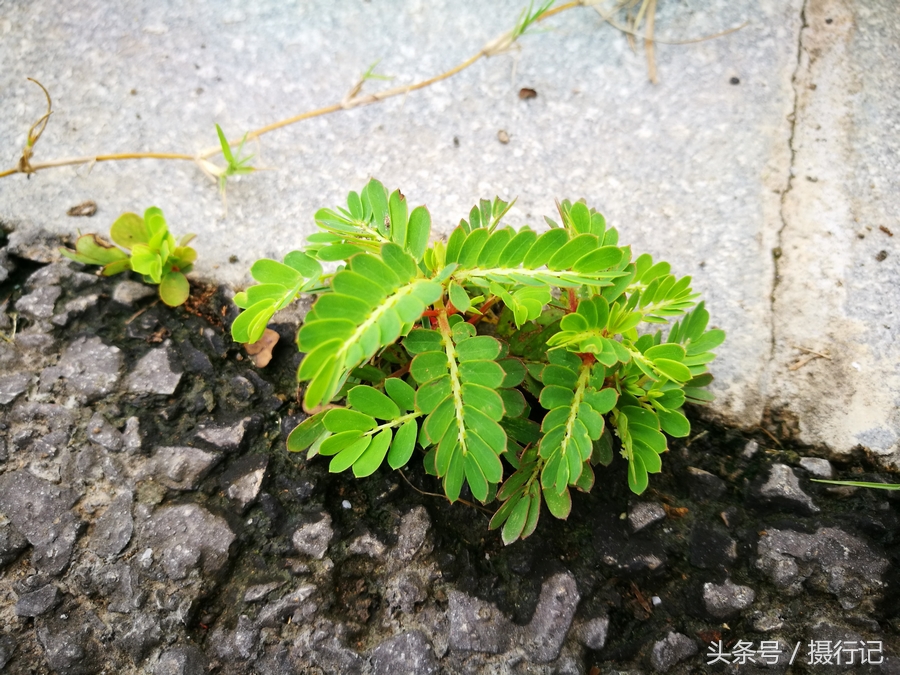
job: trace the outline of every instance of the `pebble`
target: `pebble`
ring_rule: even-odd
[[[698,650],[697,644],[687,636],[676,632],[670,632],[666,638],[654,644],[651,654],[651,665],[655,671],[665,673],[673,666],[696,654]]]
[[[142,545],[150,549],[155,560],[159,562],[167,575],[174,580],[184,579],[192,569],[201,569],[205,574],[214,575],[223,568],[228,559],[230,548],[236,537],[223,518],[216,516],[197,504],[183,504],[159,508],[142,527],[140,536]]]
[[[162,347],[153,349],[140,359],[132,372],[126,379],[126,388],[130,393],[143,394],[172,395],[176,390],[183,374],[173,369],[171,365],[172,356],[169,349],[170,342],[167,340]]]
[[[808,581],[818,590],[837,596],[842,606],[847,609],[858,606],[865,596],[879,594],[883,587],[882,576],[889,566],[888,560],[871,549],[865,541],[834,527],[819,528],[814,534],[770,528],[766,528],[758,543],[756,567],[765,573],[776,586],[792,595],[799,593],[804,583]]]
[[[454,589],[449,592],[449,623],[450,627],[449,644],[450,649],[458,651],[475,651],[493,654],[498,654],[507,650],[514,626],[494,605]]]
[[[218,426],[201,426],[197,434],[198,438],[222,451],[229,452],[236,451],[243,448],[251,435],[257,432],[261,420],[255,416],[244,418],[232,425]]]
[[[810,457],[802,457],[799,462],[800,466],[810,474],[818,478],[827,479],[832,479],[834,474],[833,468],[830,462],[824,458]]]
[[[757,504],[765,507],[784,508],[798,511],[810,515],[821,511],[801,488],[798,479],[791,468],[785,464],[777,463],[770,468],[767,480],[761,484],[757,482],[751,490],[751,497]]]
[[[209,663],[205,654],[193,645],[174,647],[162,653],[153,670],[153,675],[204,675],[209,672]]]
[[[751,587],[737,585],[727,578],[723,584],[704,583],[703,588],[703,596],[705,608],[710,615],[717,619],[725,619],[737,614],[751,605],[755,598],[755,592]]]
[[[44,286],[38,288],[30,293],[22,296],[17,300],[15,305],[17,310],[25,318],[33,322],[39,322],[42,320],[48,320],[53,316],[55,304],[62,293],[62,289],[58,286]]]
[[[127,545],[132,537],[134,526],[131,510],[133,495],[129,492],[123,492],[112,501],[104,512],[95,522],[91,536],[89,546],[98,556],[109,557],[118,555]]]
[[[321,519],[315,522],[304,524],[293,533],[292,542],[295,549],[299,552],[317,559],[323,558],[334,535],[334,531],[331,525],[331,516],[325,513]]]
[[[261,488],[265,475],[269,459],[268,455],[257,454],[244,457],[231,464],[220,480],[225,489],[226,496],[233,501],[238,507],[242,511],[255,501]]]
[[[161,447],[156,449],[146,469],[158,482],[167,487],[178,490],[196,490],[200,482],[221,459],[222,455],[190,447],[180,447]]]
[[[655,523],[665,519],[666,515],[666,511],[660,504],[653,502],[637,502],[629,505],[627,518],[633,532],[637,532]]]
[[[27,390],[31,380],[31,375],[27,373],[14,373],[12,374],[0,376],[0,405],[4,405],[13,402],[16,398]]]
[[[392,553],[392,557],[399,562],[407,562],[413,559],[423,549],[431,523],[430,517],[424,507],[418,506],[405,514],[402,518],[400,524],[397,544]]]
[[[609,624],[609,620],[608,616],[593,618],[581,626],[579,632],[579,638],[583,645],[589,649],[597,651],[603,649],[607,639]]]
[[[124,439],[122,434],[99,413],[94,413],[87,425],[87,436],[89,440],[111,451],[116,452],[120,451],[124,445]]]
[[[25,617],[36,617],[45,613],[57,605],[59,601],[59,588],[54,584],[50,583],[35,591],[20,595],[15,606],[15,612],[16,616]]]
[[[365,555],[376,559],[380,559],[385,555],[387,548],[383,543],[369,533],[365,533],[352,541],[347,549],[349,553],[359,555]]]
[[[112,298],[116,302],[130,307],[141,300],[149,298],[157,294],[157,290],[153,287],[149,285],[130,280],[123,280],[118,283],[113,292]]]
[[[37,477],[25,470],[19,470],[0,475],[0,512],[7,517],[12,524],[33,546],[32,563],[36,569],[51,575],[59,574],[68,566],[75,543],[84,525],[70,510],[80,496],[73,490],[64,488]]]
[[[370,658],[373,666],[374,675],[432,675],[440,671],[434,654],[432,646],[425,634],[418,630],[412,630],[400,634],[384,641],[372,650]]]
[[[543,583],[537,606],[533,616],[525,631],[524,649],[532,661],[539,663],[546,663],[554,660],[559,656],[562,646],[572,622],[580,597],[575,579],[569,572],[554,575]]]
[[[120,372],[123,362],[123,354],[118,347],[105,345],[98,337],[81,337],[74,340],[64,351],[58,364],[44,369],[41,374],[41,389],[47,391],[57,379],[63,379],[68,390],[74,393],[80,398],[89,402],[110,394],[114,389],[120,377]]]

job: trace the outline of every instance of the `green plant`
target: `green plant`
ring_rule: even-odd
[[[162,211],[156,207],[149,207],[142,217],[134,213],[124,213],[111,226],[110,237],[120,248],[105,241],[95,234],[85,234],[77,238],[74,251],[67,248],[58,249],[65,256],[80,263],[103,266],[102,276],[110,276],[129,270],[142,274],[145,282],[159,285],[159,295],[164,303],[172,307],[182,305],[189,297],[190,287],[186,276],[196,258],[196,251],[187,244],[194,238],[193,234],[186,235],[176,242],[170,232]]]
[[[259,260],[250,270],[258,283],[234,298],[243,311],[231,327],[236,342],[258,340],[271,316],[304,291],[318,296],[297,336],[304,355],[297,380],[307,383],[303,403],[311,415],[290,434],[287,448],[330,457],[331,472],[352,469],[356,477],[368,476],[384,463],[399,470],[420,446],[426,471],[440,478],[448,500],[457,501],[465,483],[479,502],[502,501],[491,522],[507,543],[534,532],[543,500],[554,517],[566,518],[571,508],[570,488],[591,490],[596,465],[609,465],[617,448],[628,463],[628,485],[638,495],[647,488],[648,474],[659,472],[669,436],[687,437],[691,426],[681,410],[685,402],[709,402],[707,365],[725,333],[707,329],[708,313],[690,289],[690,277],[675,278],[667,262],[654,263],[647,253],[633,260],[630,247],[618,245],[618,231],[607,227],[603,216],[580,202],[559,204],[560,224],[548,219],[549,232],[500,225],[510,203],[482,200],[444,242],[429,243],[431,217],[423,205],[410,211],[403,195],[373,180],[360,193],[350,192],[346,208],[322,209],[314,215],[321,231],[309,236],[305,249],[288,254],[283,261]],[[679,318],[667,334],[641,330]],[[335,273],[324,273],[321,262],[341,263]]]

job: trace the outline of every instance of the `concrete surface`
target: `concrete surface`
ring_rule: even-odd
[[[521,51],[483,61],[452,79],[407,96],[301,123],[262,137],[259,163],[273,169],[229,184],[227,219],[215,187],[189,162],[144,161],[58,169],[0,180],[0,221],[23,236],[40,228],[62,233],[105,230],[119,213],[156,204],[165,210],[174,231],[198,232],[199,275],[240,286],[253,259],[286,254],[314,228],[312,213],[322,205],[333,206],[372,175],[430,208],[438,231],[446,233],[479,197],[520,197],[509,222],[539,224],[558,198],[585,198],[619,229],[623,241],[671,261],[678,274],[691,274],[727,340],[715,365],[715,412],[724,420],[750,429],[771,417],[806,441],[842,454],[861,444],[899,465],[898,430],[898,240],[879,230],[879,224],[898,234],[897,71],[900,28],[890,0],[660,1],[656,36],[677,40],[701,37],[749,21],[745,29],[714,40],[656,47],[660,85],[647,82],[645,57],[589,8],[572,9],[546,22],[548,30],[524,37]],[[148,150],[192,153],[214,144],[216,121],[231,135],[339,100],[373,61],[398,84],[416,81],[454,66],[512,25],[524,2],[509,0],[485,3],[402,1],[212,3],[132,2],[116,7],[95,0],[77,5],[44,0],[27,4],[0,0],[0,136],[12,167],[29,126],[43,112],[43,97],[25,77],[38,78],[53,94],[55,111],[34,161],[81,154]],[[66,209],[89,198],[100,206],[94,219],[69,218]],[[830,354],[790,370],[809,355],[798,347]],[[520,87],[534,88],[538,98],[519,100]],[[511,137],[507,145],[497,140],[501,128]]]

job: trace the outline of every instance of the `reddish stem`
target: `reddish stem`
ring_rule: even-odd
[[[577,312],[577,303],[576,299],[575,290],[570,287],[567,291],[569,308],[569,312]]]
[[[401,378],[409,372],[411,361],[406,364],[394,372],[389,375],[388,374],[388,378]]]
[[[470,318],[467,322],[474,325],[483,317],[484,313],[494,305],[500,298],[497,296],[492,296],[479,308],[478,313]]]

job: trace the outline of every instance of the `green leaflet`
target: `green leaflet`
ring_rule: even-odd
[[[414,260],[393,243],[382,245],[382,255],[392,259],[394,266],[390,267],[381,259],[370,254],[360,254],[353,257],[349,266],[350,270],[375,282],[382,290],[382,301],[374,306],[351,297],[337,293],[323,294],[314,307],[314,319],[307,322],[298,334],[298,344],[301,350],[310,352],[307,358],[316,355],[312,364],[304,368],[302,364],[297,376],[301,380],[310,380],[303,403],[311,408],[331,400],[337,391],[341,381],[349,371],[394,341],[404,325],[418,318],[428,305],[440,298],[441,287],[430,280],[411,278],[415,270]],[[352,322],[356,327],[350,335],[322,343],[312,338],[318,321],[338,319]]]
[[[197,256],[196,251],[187,245],[195,235],[187,235],[176,241],[169,231],[167,223],[161,210],[156,207],[151,207],[146,210],[143,218],[136,213],[125,213],[114,222],[110,230],[110,236],[124,251],[93,234],[82,235],[76,240],[75,251],[65,248],[58,249],[62,255],[79,263],[103,266],[102,275],[108,277],[131,269],[144,276],[144,282],[158,284],[160,298],[165,304],[173,307],[182,305],[189,296],[190,286],[186,276],[191,270]]]
[[[431,216],[425,206],[412,207],[401,193],[372,180],[340,207],[321,209],[314,214],[320,230],[281,262],[262,260],[250,269],[257,283],[234,297],[242,311],[231,327],[234,339],[246,342],[261,335],[272,316],[303,293],[316,296],[296,339],[304,355],[296,374],[305,387],[304,406],[313,412],[288,438],[289,450],[328,457],[329,469],[366,477],[385,465],[396,470],[422,458],[426,472],[440,479],[446,498],[456,502],[467,490],[481,502],[499,501],[490,525],[507,545],[537,529],[544,502],[552,516],[565,519],[572,510],[571,488],[589,492],[597,481],[605,486],[611,474],[594,468],[626,461],[628,488],[639,494],[648,488],[649,475],[661,471],[669,437],[687,437],[691,430],[683,405],[710,401],[708,368],[724,338],[691,288],[691,278],[674,276],[670,265],[619,244],[619,233],[584,202],[560,201],[558,222],[547,219],[551,230],[539,234],[527,226],[517,231],[501,223],[511,204],[499,199],[478,201],[445,240],[430,243]],[[162,213],[150,208],[143,217],[127,213],[114,226],[113,239],[131,255],[92,238],[80,240],[69,256],[103,265],[106,274],[134,267],[177,301],[185,292],[184,270],[166,266],[174,255],[190,266],[192,254],[170,237]]]

